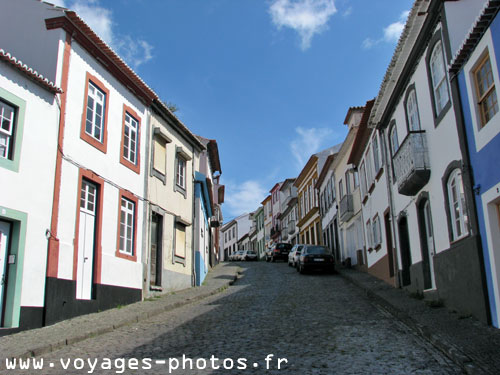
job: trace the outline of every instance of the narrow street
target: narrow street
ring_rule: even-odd
[[[67,347],[44,357],[44,374],[102,374],[125,373],[168,374],[170,369],[172,374],[200,374],[215,373],[238,374],[433,374],[459,374],[461,370],[434,348],[411,333],[393,317],[370,302],[357,288],[337,275],[321,274],[300,275],[285,263],[241,263],[242,278],[222,293],[157,316],[146,321]],[[193,367],[207,365],[205,370],[182,370],[182,355],[192,360]],[[134,368],[137,362],[127,362],[131,358],[138,359],[138,371],[122,368],[124,361],[116,358],[122,358]],[[38,373],[34,371],[12,371],[7,374]],[[278,358],[288,360],[282,361],[278,370]],[[221,369],[211,370],[212,363]],[[111,363],[112,369],[101,369]],[[165,364],[157,363],[165,359]],[[238,366],[247,368],[238,370]],[[51,362],[55,367],[49,368]]]

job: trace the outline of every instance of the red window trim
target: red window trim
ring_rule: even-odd
[[[80,167],[79,172],[77,192],[77,201],[75,227],[74,247],[73,262],[73,280],[77,280],[78,254],[79,225],[80,219],[80,202],[82,182],[84,178],[89,181],[98,186],[98,202],[97,202],[95,243],[94,256],[94,283],[99,284],[101,283],[102,257],[102,226],[103,204],[104,180],[94,173],[92,171],[81,168]]]
[[[130,107],[125,104],[123,106],[122,131],[121,140],[120,159],[120,163],[133,171],[138,174],[140,174],[140,138],[141,122],[140,118],[136,112]],[[138,122],[137,137],[136,162],[136,164],[131,163],[129,160],[125,159],[124,154],[124,137],[126,118],[126,112]]]
[[[80,138],[88,143],[97,149],[106,154],[107,152],[107,126],[108,120],[109,98],[109,90],[105,86],[98,78],[87,72],[85,82],[84,101],[83,106],[81,126]],[[104,92],[106,97],[105,100],[104,123],[102,131],[103,133],[103,141],[102,143],[97,140],[93,137],[85,132],[86,118],[87,107],[88,101],[88,92],[89,82],[91,82],[96,86],[103,92]]]
[[[137,260],[137,225],[138,203],[138,199],[131,193],[123,189],[120,189],[119,192],[118,206],[117,227],[117,242],[115,255],[116,257],[136,262]],[[129,255],[120,251],[120,228],[121,206],[121,202],[122,198],[128,199],[134,203],[134,221],[133,228],[134,226],[133,246],[132,244],[133,255]]]

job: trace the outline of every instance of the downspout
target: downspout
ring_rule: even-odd
[[[149,275],[148,273],[149,269],[148,265],[149,255],[149,247],[150,238],[148,229],[150,220],[149,205],[149,201],[147,198],[144,202],[143,211],[143,238],[142,245],[143,243],[142,252],[143,274],[143,297],[148,294],[148,283]],[[146,157],[144,171],[144,197],[149,198],[149,176],[150,172],[149,170],[150,166],[151,134],[150,128],[151,124],[151,111],[148,107],[146,125],[146,148],[145,153]]]
[[[398,251],[397,252],[398,247],[396,241],[396,233],[394,209],[394,199],[391,187],[392,185],[392,169],[389,163],[389,154],[384,131],[381,128],[379,131],[384,142],[384,163],[386,171],[386,176],[387,188],[389,200],[389,213],[391,221],[392,233],[392,239],[393,250],[394,263],[394,267],[396,286],[397,288],[401,287],[400,282],[399,275],[398,270],[399,272]]]
[[[65,121],[68,81],[72,39],[70,34],[67,31],[64,45],[61,78],[61,88],[63,92],[60,99],[58,130],[58,137],[56,155],[56,161],[54,181],[50,231],[47,231],[48,240],[47,251],[46,269],[44,293],[44,304],[42,320],[42,325],[45,326],[47,322],[47,305],[48,301],[47,294],[47,286],[49,278],[57,278],[58,270],[59,246],[59,241],[57,234],[59,215],[59,203],[61,184],[63,147],[64,143]]]
[[[195,188],[194,190],[195,184],[194,168],[195,154],[194,147],[191,143],[192,159],[191,158],[192,169],[192,228],[191,233],[192,231],[191,248],[191,265],[192,287],[196,286],[195,260],[194,238],[195,232],[194,234],[196,214],[195,209]]]

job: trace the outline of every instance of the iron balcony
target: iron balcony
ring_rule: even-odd
[[[409,133],[393,157],[393,163],[395,179],[398,185],[398,192],[403,195],[410,196],[416,195],[429,180],[431,171],[429,161],[427,144],[425,131],[418,131]]]

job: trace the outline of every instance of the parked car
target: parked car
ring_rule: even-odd
[[[243,250],[238,250],[229,256],[229,260],[232,261],[236,261],[241,260],[241,255],[243,255]]]
[[[301,249],[305,246],[302,244],[297,244],[293,246],[288,256],[288,265],[294,267],[296,267],[299,255],[300,256]]]
[[[258,256],[256,252],[252,250],[245,250],[243,254],[241,256],[241,260],[250,261],[256,261],[258,260]]]
[[[309,270],[321,270],[331,272],[333,273],[335,270],[335,261],[333,256],[329,249],[323,246],[313,245],[305,245],[302,249],[299,257],[298,262],[297,270],[302,274]]]
[[[287,261],[288,257],[288,255],[292,247],[292,245],[288,243],[276,243],[276,244],[272,246],[269,250],[270,251],[266,251],[266,261],[270,262],[269,261],[273,262],[276,260],[280,259],[286,261]]]

